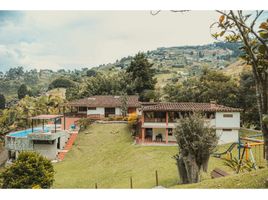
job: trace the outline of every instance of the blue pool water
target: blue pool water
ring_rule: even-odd
[[[27,137],[28,134],[32,133],[32,129],[28,129],[24,130],[15,132],[9,134],[9,136],[16,137]],[[42,127],[36,127],[33,132],[40,132],[38,131],[49,132],[50,130],[50,128],[48,127],[44,127],[44,131]]]

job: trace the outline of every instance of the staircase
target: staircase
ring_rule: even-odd
[[[71,149],[74,142],[78,134],[79,133],[76,132],[72,133],[70,137],[65,146],[63,151],[59,152],[58,156],[58,160],[64,160],[65,154]]]

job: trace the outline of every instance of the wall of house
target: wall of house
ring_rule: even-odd
[[[57,144],[57,140],[53,142],[55,143],[53,144],[34,144],[34,151],[35,151],[41,154],[47,158],[51,160],[56,159],[57,153],[58,153]]]
[[[115,115],[122,115],[121,110],[119,107],[116,107],[115,110]]]
[[[87,115],[93,115],[97,114],[104,115],[105,114],[105,110],[104,107],[96,107],[96,110],[89,110],[87,111]]]
[[[159,134],[162,134],[162,141],[165,141],[166,139],[165,135],[166,133],[166,129],[164,128],[153,128],[153,140],[156,140],[156,136]]]
[[[218,112],[217,111],[216,116],[215,120],[216,118],[215,124],[216,128],[240,128],[240,113],[238,112]],[[234,116],[230,117],[224,117],[225,114],[231,114]]]
[[[239,130],[237,129],[233,129],[226,131],[221,129],[217,129],[219,130],[216,130],[216,133],[219,138],[219,140],[218,144],[224,144],[229,143],[238,142],[239,132]]]
[[[60,149],[63,149],[70,136],[68,133],[65,134],[60,137]]]

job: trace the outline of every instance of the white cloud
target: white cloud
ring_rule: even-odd
[[[66,66],[75,68],[80,67],[90,67],[105,63],[112,62],[124,56],[132,55],[140,51],[152,50],[158,47],[165,46],[193,45],[198,44],[205,44],[213,42],[209,32],[209,26],[218,18],[218,14],[213,11],[192,11],[185,13],[173,13],[169,11],[163,11],[155,16],[150,15],[150,11],[30,11],[24,12],[24,16],[20,20],[15,23],[8,23],[0,29],[0,39],[2,46],[0,46],[0,58],[6,58],[0,61],[0,71],[2,66],[15,65],[21,65],[30,66],[38,68],[58,68]],[[7,52],[9,52],[9,56],[5,57]]]

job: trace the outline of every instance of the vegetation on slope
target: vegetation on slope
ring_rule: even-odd
[[[56,173],[54,187],[57,188],[94,188],[96,182],[99,188],[130,188],[130,177],[133,177],[133,188],[153,188],[155,185],[155,170],[158,170],[159,180],[159,185],[166,187],[171,187],[176,185],[179,181],[177,168],[173,156],[178,153],[178,146],[143,146],[133,145],[133,141],[130,135],[129,130],[126,124],[94,124],[79,134],[72,149],[67,154],[63,161],[54,165]],[[217,167],[231,174],[233,173],[231,169],[223,164],[223,160],[211,156],[207,173],[202,173],[201,178],[202,182],[210,178],[210,172]],[[217,147],[219,152],[226,150],[230,144]],[[236,156],[237,150],[235,149],[234,156]]]
[[[177,185],[171,188],[178,188],[182,189],[191,188],[211,188],[228,189],[226,188],[233,189],[254,189],[268,188],[265,184],[265,182],[268,178],[268,170],[266,167],[265,169],[261,169],[256,171],[249,172],[251,173],[237,174],[232,176],[222,177],[224,178],[211,179],[205,180],[199,183],[194,184],[178,185]]]

